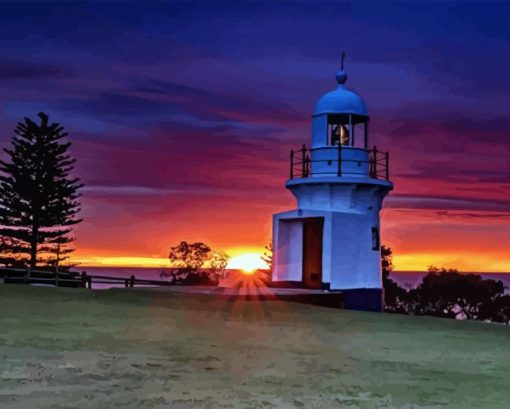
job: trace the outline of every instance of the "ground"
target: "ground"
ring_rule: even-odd
[[[1,409],[66,408],[306,408],[507,408],[510,400],[510,327],[501,325],[339,310],[277,301],[226,301],[207,297],[132,289],[97,291],[0,285],[0,405]]]

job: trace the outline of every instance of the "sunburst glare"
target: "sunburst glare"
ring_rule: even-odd
[[[245,253],[233,257],[229,262],[227,268],[232,269],[236,269],[240,270],[245,274],[252,274],[258,269],[267,269],[268,267],[266,263],[261,259],[261,254],[255,253]]]

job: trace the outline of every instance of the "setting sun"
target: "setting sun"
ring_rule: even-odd
[[[264,269],[268,268],[267,264],[261,259],[261,254],[255,253],[248,253],[235,256],[229,261],[227,268],[232,269],[238,269],[242,270],[246,274],[252,274],[255,270],[260,269]]]

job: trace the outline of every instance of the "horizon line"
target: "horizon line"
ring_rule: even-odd
[[[121,265],[117,266],[107,265],[81,265],[75,269],[84,268],[106,268],[110,269],[117,268],[130,268],[134,269],[138,268],[149,269],[162,269],[177,268],[179,267],[163,266],[142,266],[140,265],[136,266],[131,265],[129,266]],[[510,271],[470,271],[458,270],[457,272],[460,274],[510,274]],[[428,270],[395,270],[391,273],[428,273]],[[232,271],[243,270],[238,268],[227,268],[224,270]],[[256,269],[262,271],[266,270],[268,271],[271,269]]]

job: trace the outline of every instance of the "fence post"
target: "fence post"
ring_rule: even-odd
[[[377,179],[378,178],[377,171],[377,150],[376,145],[374,145],[372,151],[373,155],[372,162],[372,171],[373,177]]]
[[[368,148],[368,123],[369,125],[368,118],[365,123],[364,132],[364,149],[367,150]]]
[[[307,178],[310,174],[310,163],[311,161],[309,156],[307,154],[305,162],[305,175]]]
[[[130,287],[134,287],[135,280],[135,276],[133,275],[131,275],[130,280]]]
[[[386,162],[386,180],[389,180],[389,152],[386,152],[385,156]]]
[[[305,175],[306,157],[305,158],[306,152],[306,147],[304,143],[302,146],[301,152],[302,154],[302,176],[304,179]]]
[[[294,162],[294,152],[292,149],[290,152],[290,179],[293,179],[294,175],[293,176]]]
[[[342,148],[341,141],[339,141],[338,146],[338,163],[337,176],[342,176],[342,168],[341,170],[342,164]]]

